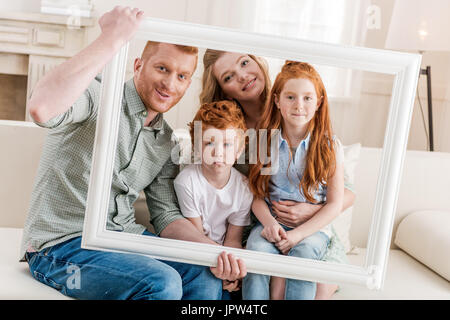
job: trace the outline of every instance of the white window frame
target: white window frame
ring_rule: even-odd
[[[383,149],[366,259],[364,266],[358,266],[325,262],[232,248],[226,250],[244,261],[249,272],[320,282],[358,285],[380,290],[383,285],[398,194],[421,61],[421,55],[374,49],[344,46],[245,32],[189,23],[145,18],[136,36],[149,40],[210,48],[299,61],[390,74],[395,76]],[[214,267],[217,257],[225,248],[219,246],[105,230],[118,131],[128,45],[125,45],[105,67],[102,84],[101,100],[99,109],[88,195],[82,239],[82,248],[88,249],[143,254],[156,258]]]

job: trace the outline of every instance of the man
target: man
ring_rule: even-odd
[[[143,17],[143,12],[136,8],[118,7],[100,17],[101,35],[91,44],[72,58],[51,71],[36,85],[29,103],[30,114],[37,124],[50,129],[43,151],[22,241],[21,256],[28,261],[32,275],[38,280],[72,297],[84,299],[220,299],[222,295],[222,279],[233,281],[246,275],[245,267],[241,261],[223,253],[218,259],[218,266],[214,268],[157,260],[145,256],[80,249],[80,245],[87,194],[100,90],[100,83],[96,76],[117,51],[134,35]],[[170,155],[172,130],[161,116],[179,101],[189,86],[197,63],[197,48],[149,42],[140,58],[135,60],[133,78],[125,83],[108,213],[107,229],[154,236],[141,225],[135,223],[133,205],[140,191],[144,190],[156,234],[164,237],[208,243],[213,243],[193,227],[180,213],[173,187],[173,181],[179,169],[171,162]],[[77,281],[72,281],[74,276],[80,277]]]

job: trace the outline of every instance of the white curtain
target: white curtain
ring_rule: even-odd
[[[186,20],[192,22],[237,29],[244,31],[254,32],[339,44],[357,46],[363,46],[366,32],[367,10],[370,5],[370,0],[187,0]],[[342,140],[346,144],[362,141],[361,136],[364,131],[358,119],[360,115],[360,99],[362,72],[353,70],[315,65],[321,75],[330,98],[331,112],[334,131]],[[272,80],[274,79],[284,61],[273,59],[267,59]]]

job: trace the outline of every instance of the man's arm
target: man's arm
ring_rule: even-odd
[[[101,35],[92,43],[69,60],[56,67],[45,75],[36,85],[29,103],[29,107],[30,113],[34,120],[38,122],[43,123],[67,111],[114,55],[135,33],[143,16],[143,12],[138,9],[131,9],[127,7],[115,7],[112,11],[105,13],[99,20],[99,24],[101,28]]]

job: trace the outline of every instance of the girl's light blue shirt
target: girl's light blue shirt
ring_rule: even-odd
[[[277,201],[289,200],[299,202],[311,203],[306,200],[301,188],[299,187],[305,168],[307,152],[310,141],[310,133],[305,139],[301,141],[297,147],[294,156],[290,155],[289,145],[286,139],[283,139],[281,129],[278,135],[278,169],[271,177],[269,184],[269,188],[270,200]],[[313,195],[317,205],[325,202],[327,190],[326,186],[319,184],[317,191]],[[338,164],[343,162],[343,149],[339,140],[333,135],[333,140],[335,144],[336,162]],[[272,205],[267,197],[266,201],[272,213]],[[329,227],[322,230],[328,234]]]

